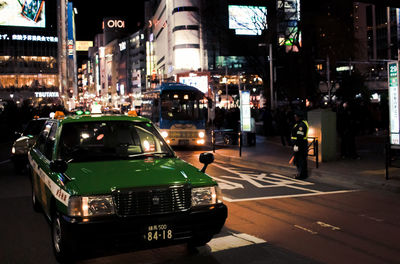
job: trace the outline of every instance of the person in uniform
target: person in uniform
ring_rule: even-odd
[[[295,124],[291,132],[291,136],[293,147],[294,155],[293,153],[294,159],[294,163],[297,168],[297,173],[295,177],[297,179],[306,179],[308,176],[307,162],[308,148],[308,143],[307,139],[309,127],[307,122],[304,118],[304,114],[300,111],[294,112]]]

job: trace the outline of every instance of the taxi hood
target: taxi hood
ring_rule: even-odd
[[[191,165],[177,158],[164,158],[160,159],[154,158],[155,159],[137,160],[126,160],[93,162],[86,162],[72,163],[68,164],[68,168],[65,174],[73,180],[69,184],[72,189],[73,194],[79,195],[106,194],[116,189],[131,188],[153,186],[162,186],[173,185],[190,184],[194,186],[199,186],[212,185],[216,184],[211,178]]]

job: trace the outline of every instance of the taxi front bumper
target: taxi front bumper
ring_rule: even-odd
[[[192,239],[211,237],[219,232],[223,226],[227,217],[227,207],[223,204],[218,204],[184,212],[162,215],[127,217],[112,216],[104,218],[95,218],[86,220],[64,216],[63,218],[69,231],[76,242],[80,245],[96,247],[120,248],[129,250],[138,249],[151,248],[188,242]],[[162,227],[156,235],[152,227]],[[152,237],[149,241],[150,235]]]

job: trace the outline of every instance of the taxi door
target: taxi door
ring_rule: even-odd
[[[50,162],[52,159],[54,147],[56,130],[57,130],[57,123],[53,121],[49,121],[45,124],[44,128],[40,134],[36,143],[31,152],[31,156],[29,158],[29,162],[31,163],[32,171],[32,182],[35,194],[40,203],[41,203],[44,210],[48,217],[50,217],[50,202],[52,195],[51,187],[55,184],[51,177],[53,172],[50,169]]]

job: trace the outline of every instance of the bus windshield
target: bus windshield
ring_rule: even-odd
[[[169,120],[200,120],[204,119],[205,115],[206,107],[200,102],[202,98],[196,93],[184,91],[166,91],[161,96],[161,118]]]

